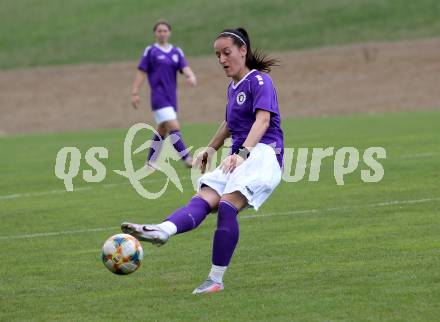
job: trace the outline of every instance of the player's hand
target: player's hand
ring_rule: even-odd
[[[193,168],[199,168],[202,174],[206,172],[207,167],[209,169],[211,165],[212,158],[215,152],[216,151],[212,148],[208,148],[200,152],[194,157],[193,162]]]
[[[195,76],[190,77],[186,78],[187,83],[191,85],[192,86],[196,86],[197,84],[197,80]]]
[[[138,109],[138,108],[140,104],[140,95],[137,93],[132,93],[131,98],[131,103],[133,107],[133,108]]]
[[[221,162],[220,168],[225,174],[230,173],[231,173],[239,166],[244,162],[244,160],[240,155],[236,154],[231,154],[233,155],[230,155]]]

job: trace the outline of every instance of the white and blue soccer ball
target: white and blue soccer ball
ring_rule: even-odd
[[[143,250],[138,240],[133,236],[126,234],[117,234],[107,239],[102,248],[102,260],[105,266],[114,274],[123,275],[131,274],[139,268],[143,259]]]

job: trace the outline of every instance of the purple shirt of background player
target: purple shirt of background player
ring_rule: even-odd
[[[283,142],[283,133],[281,127],[280,114],[278,106],[277,95],[271,78],[268,74],[260,72],[256,70],[251,70],[247,75],[236,84],[232,80],[227,90],[228,102],[226,108],[226,115],[225,120],[228,125],[228,129],[232,137],[233,144],[231,151],[232,154],[236,153],[245,141],[255,121],[255,114],[258,109],[269,111],[271,115],[269,126],[259,142],[264,143],[272,146],[276,151],[278,163],[282,166],[283,154],[284,147]]]
[[[138,65],[138,69],[144,72],[148,75],[148,79],[151,90],[151,106],[154,111],[165,107],[173,107],[177,112],[177,72],[183,70],[188,64],[181,49],[170,44],[168,50],[165,50],[156,44],[153,44],[145,49],[144,53]]]

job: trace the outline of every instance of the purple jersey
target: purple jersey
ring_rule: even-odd
[[[268,144],[274,147],[280,167],[282,166],[284,148],[283,137],[283,133],[280,124],[281,123],[276,91],[269,75],[256,70],[252,70],[241,80],[236,84],[231,82],[227,91],[228,101],[226,109],[226,121],[228,125],[229,132],[231,133],[233,143],[231,152],[235,153],[245,141],[255,120],[256,109],[265,110],[271,112],[271,117],[269,126],[266,132],[261,139],[260,143]]]
[[[146,47],[138,66],[138,69],[147,73],[151,91],[151,104],[153,111],[161,108],[170,106],[177,110],[177,71],[181,70],[188,65],[183,52],[180,48],[170,45],[168,50],[163,49],[156,44]]]

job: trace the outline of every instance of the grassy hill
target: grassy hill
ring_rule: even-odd
[[[223,0],[211,1],[194,0],[188,1],[170,0],[166,1],[144,0],[83,0],[67,1],[49,0],[29,1],[2,0],[0,14],[0,69],[45,65],[114,61],[137,59],[145,45],[152,41],[151,25],[159,18],[167,18],[174,27],[173,42],[182,46],[189,55],[209,54],[216,34],[225,27],[243,26],[248,28],[255,44],[269,51],[284,50],[367,41],[406,39],[435,36],[440,33],[440,2],[436,0],[319,0],[227,1]]]

